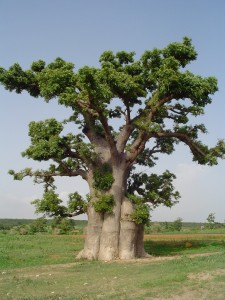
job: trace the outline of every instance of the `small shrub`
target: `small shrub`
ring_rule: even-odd
[[[31,223],[30,228],[30,233],[35,234],[33,233],[42,232],[47,232],[47,220],[43,217],[39,217],[41,218],[38,218]]]
[[[74,220],[66,218],[62,218],[58,217],[54,219],[53,220],[51,226],[53,235],[54,234],[68,234],[72,232],[74,228]]]

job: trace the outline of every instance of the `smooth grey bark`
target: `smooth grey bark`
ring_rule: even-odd
[[[79,253],[78,258],[81,258],[90,260],[95,259],[107,261],[118,259],[132,259],[139,257],[146,256],[144,249],[143,239],[144,231],[144,225],[138,225],[130,218],[134,210],[134,205],[125,197],[127,176],[127,171],[123,163],[113,166],[113,173],[114,181],[108,193],[113,195],[115,203],[112,213],[97,213],[92,205],[92,202],[97,200],[96,196],[96,192],[93,186],[93,179],[90,175],[89,183],[90,189],[92,194],[88,209],[88,223],[84,249]]]
[[[120,259],[131,259],[135,258],[136,254],[136,248],[137,230],[137,226],[130,218],[130,216],[134,210],[133,204],[126,198],[123,199],[123,200],[121,212],[121,218],[120,222],[121,226],[120,231],[119,254]]]
[[[87,211],[88,217],[88,223],[86,232],[86,236],[85,240],[84,249],[78,254],[77,258],[85,259],[90,260],[97,260],[99,255],[99,251],[101,234],[102,230],[103,218],[101,214],[95,211],[94,207],[93,206],[89,206]]]
[[[151,255],[150,255],[145,251],[144,246],[144,225],[142,224],[138,224],[137,227],[137,231],[136,248],[136,257],[140,258],[147,257],[151,257]]]
[[[110,260],[115,259],[119,257],[119,243],[120,229],[121,207],[121,203],[125,193],[125,184],[126,180],[125,175],[125,169],[122,164],[118,165],[113,166],[113,173],[114,181],[110,190],[109,189],[109,193],[113,195],[115,203],[113,209],[113,213],[111,214],[106,213],[104,216],[100,245],[99,260]]]

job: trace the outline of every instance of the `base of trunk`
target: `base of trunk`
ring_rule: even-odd
[[[80,259],[110,261],[118,259],[125,260],[130,260],[140,258],[150,258],[151,256],[145,251],[144,246],[144,225],[140,224],[138,225],[131,221],[123,220],[121,222],[120,235],[118,239],[118,232],[107,232],[107,234],[103,232],[96,237],[96,231],[91,228],[91,232],[86,236],[85,246],[83,250],[78,254],[77,258]],[[118,250],[118,245],[119,247],[119,253]]]
[[[143,238],[144,238],[144,224],[136,224],[132,219],[132,214],[135,208],[133,203],[126,198],[124,198],[122,202],[118,201],[114,205],[112,213],[97,213],[92,205],[89,206],[88,211],[88,220],[87,233],[85,241],[84,249],[78,254],[77,258],[91,260],[96,260],[109,261],[117,259],[126,260],[150,257],[145,251]],[[114,198],[118,198],[117,192],[117,187],[120,184],[117,182],[112,193],[114,193]]]

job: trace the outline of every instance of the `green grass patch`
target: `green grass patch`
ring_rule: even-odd
[[[74,262],[76,254],[82,249],[84,240],[85,239],[74,236],[64,236],[42,235],[31,235],[27,236],[19,235],[2,234],[0,237],[0,269],[13,268],[53,264]]]
[[[205,289],[209,294],[205,299],[217,299],[217,290],[210,291],[210,286],[219,287],[222,289],[225,285],[222,280],[216,281],[213,275],[207,279],[201,279],[202,274],[212,274],[216,271],[216,278],[218,278],[218,272],[225,272],[224,268],[225,262],[225,255],[221,254],[217,254],[209,257],[198,257],[194,258],[182,257],[181,259],[173,260],[141,262],[140,261],[126,263],[122,262],[107,263],[94,261],[94,262],[85,261],[74,264],[45,266],[13,270],[9,270],[4,274],[0,275],[0,298],[3,299],[62,299],[97,299],[152,299],[157,298],[164,299],[168,299],[174,295],[184,295],[184,292],[191,292],[194,288],[196,297],[191,299],[202,299],[200,294],[201,289]],[[8,294],[7,298],[4,296]]]
[[[215,252],[225,252],[225,243],[224,241],[216,240],[184,240],[179,241],[171,240],[158,241],[150,240],[146,240],[145,243],[145,248],[146,252],[152,255],[156,256],[181,255],[198,253]]]
[[[15,300],[57,300],[106,299],[141,300],[158,298],[159,299],[169,299],[175,296],[178,298],[187,295],[187,299],[224,299],[225,283],[225,245],[222,237],[217,236],[213,239],[199,239],[179,240],[170,239],[158,240],[153,237],[145,242],[146,251],[155,256],[150,259],[131,261],[102,262],[96,261],[80,261],[75,259],[76,254],[83,248],[84,239],[76,236],[63,236],[41,235],[25,236],[2,234],[0,238],[0,299]],[[199,256],[204,253],[208,253],[212,255]]]

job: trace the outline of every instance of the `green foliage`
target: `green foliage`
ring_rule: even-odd
[[[150,223],[148,227],[147,225],[145,228],[145,233],[148,234],[155,233],[159,233],[163,232],[163,228],[164,229],[161,223],[157,222],[153,222],[155,223]]]
[[[206,220],[207,220],[208,224],[207,223],[207,227],[211,229],[215,228],[217,224],[216,223],[215,217],[215,213],[209,213],[209,214]]]
[[[137,192],[139,196],[141,196],[144,202],[148,203],[154,208],[160,205],[165,205],[163,206],[171,207],[177,203],[180,196],[178,192],[174,190],[173,181],[176,177],[176,176],[167,170],[161,175],[155,174],[153,173],[150,175],[143,173],[138,174],[136,173],[131,174],[128,183],[128,194],[131,195]]]
[[[37,73],[42,71],[45,67],[45,62],[42,60],[37,60],[39,61],[34,61],[31,66],[31,70]]]
[[[31,143],[30,147],[23,152],[22,155],[39,161],[48,160],[54,157],[55,158],[62,159],[65,152],[66,146],[66,140],[60,137],[59,134],[62,132],[63,128],[62,124],[54,119],[46,119],[48,120],[37,122],[31,122],[29,125],[29,135],[31,138]]]
[[[75,221],[71,219],[66,218],[56,217],[56,219],[55,217],[51,223],[51,226],[53,230],[53,232],[58,230],[58,233],[61,234],[67,234],[71,233],[74,228],[75,224]]]
[[[210,213],[207,218],[207,222],[211,223],[215,223],[215,213]]]
[[[73,88],[76,83],[76,76],[73,71],[74,65],[71,63],[69,63],[60,58],[56,58],[56,60],[48,65],[47,67],[41,69],[41,70],[42,71],[37,74],[37,78],[39,83],[41,94],[44,98],[48,101],[53,98],[64,92],[65,90],[69,88]],[[42,65],[40,66],[43,66],[43,62]]]
[[[9,230],[16,226],[25,225],[29,225],[34,221],[31,219],[0,219],[0,228],[2,229]]]
[[[144,200],[137,205],[136,213],[133,217],[137,223],[145,223],[148,215],[146,203],[150,204],[153,209],[161,204],[171,208],[179,199],[179,193],[175,191],[172,183],[175,178],[168,170],[161,175],[135,174],[135,167],[139,165],[153,167],[159,158],[159,154],[172,154],[175,149],[175,145],[181,142],[188,146],[193,156],[193,160],[201,164],[216,165],[219,158],[224,158],[225,152],[225,142],[220,139],[215,146],[210,148],[199,140],[199,136],[208,132],[203,124],[192,125],[192,118],[203,114],[206,106],[212,102],[211,96],[218,90],[216,78],[210,77],[204,78],[187,70],[187,65],[196,59],[197,54],[190,38],[184,37],[182,41],[171,43],[162,49],[154,49],[150,51],[145,51],[139,59],[135,59],[135,53],[123,51],[116,52],[106,51],[101,55],[99,67],[91,67],[85,66],[76,71],[73,64],[58,58],[48,64],[41,60],[33,62],[29,70],[23,70],[19,64],[15,64],[7,70],[0,68],[0,82],[6,89],[20,93],[25,91],[34,97],[42,97],[47,102],[55,98],[59,104],[70,108],[72,112],[67,121],[61,122],[51,119],[39,122],[31,122],[29,126],[29,135],[31,139],[31,144],[21,155],[39,161],[51,161],[50,169],[33,171],[27,168],[19,172],[9,171],[15,180],[22,180],[25,176],[34,177],[35,183],[44,183],[45,193],[42,200],[35,200],[36,211],[51,216],[71,216],[75,213],[86,211],[85,201],[75,194],[70,197],[67,208],[52,190],[54,187],[54,178],[58,176],[80,176],[87,181],[89,170],[93,171],[94,177],[93,187],[103,193],[109,191],[114,181],[111,168],[108,164],[98,165],[104,158],[104,150],[112,155],[104,161],[116,162],[120,161],[127,165],[127,170],[133,169],[128,180],[128,194],[136,194]],[[69,122],[73,123],[82,133],[75,135],[71,133],[64,135],[64,126]],[[117,130],[112,127],[110,119],[117,118],[126,122]],[[101,203],[110,203],[109,199]],[[103,208],[102,211],[108,211],[108,208]]]
[[[182,227],[182,219],[181,218],[177,218],[173,223],[172,226],[173,224],[172,228],[173,226],[173,230],[177,231],[181,231]]]
[[[100,196],[99,196],[98,200],[94,202],[93,201],[93,206],[96,212],[105,213],[112,213],[113,211],[113,207],[115,203],[113,195],[109,194],[104,194]]]
[[[69,199],[67,205],[67,209],[68,213],[73,214],[75,212],[79,212],[79,214],[86,213],[87,209],[87,203],[79,193],[75,192],[76,193],[70,193],[69,195]]]
[[[175,42],[170,44],[163,50],[163,54],[165,58],[169,57],[173,57],[179,62],[182,67],[184,67],[191,61],[196,59],[197,55],[197,53],[191,43],[191,39],[187,37],[184,37],[183,39],[183,43],[179,43]]]
[[[14,180],[23,180],[24,177],[29,176],[30,176],[31,172],[31,168],[27,168],[17,173],[13,170],[9,170],[9,172],[8,173],[14,177]]]
[[[149,213],[149,208],[146,204],[142,203],[143,204],[136,205],[135,211],[131,214],[131,219],[137,224],[145,224],[147,225],[149,221],[150,214]]]
[[[30,95],[34,97],[38,97],[40,94],[40,90],[38,85],[38,81],[33,72],[29,70],[27,71],[23,71],[21,67],[18,63],[16,63],[10,67],[8,71],[7,71],[2,68],[0,68],[0,82],[4,85],[7,90],[11,91],[15,90],[15,92],[20,94],[23,90],[27,90]]]
[[[35,211],[37,214],[42,213],[45,215],[52,217],[52,216],[61,217],[70,217],[85,213],[87,208],[87,201],[80,196],[77,192],[69,194],[68,199],[67,206],[62,205],[62,201],[52,188],[50,189],[45,192],[42,199],[37,199],[31,202],[35,205],[36,210]]]
[[[128,199],[135,205],[135,209],[133,213],[130,216],[131,220],[132,220],[137,224],[143,224],[147,225],[149,224],[150,214],[150,210],[149,206],[145,203],[143,198],[136,195],[128,195]]]
[[[43,218],[45,217],[41,217],[36,219],[30,224],[30,232],[32,233],[43,232],[47,232],[47,219]]]
[[[64,215],[66,211],[66,207],[61,205],[62,201],[59,197],[60,196],[53,191],[55,190],[49,190],[43,194],[43,198],[41,200],[39,199],[32,201],[32,204],[34,204],[36,209],[35,211],[37,214],[42,213],[51,217],[52,216],[57,216]]]
[[[114,181],[114,180],[111,167],[110,166],[110,165],[105,163],[100,167],[96,167],[94,170],[94,182],[93,186],[98,190],[103,191],[108,191],[111,187]]]

